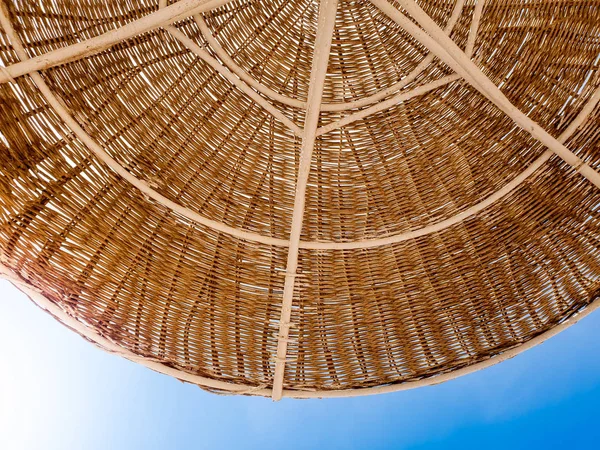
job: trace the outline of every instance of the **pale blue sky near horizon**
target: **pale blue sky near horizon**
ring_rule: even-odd
[[[5,280],[0,280],[0,446],[0,450],[191,449],[359,449],[538,449],[600,449],[600,427],[597,423],[600,410],[600,312],[594,313],[549,341],[512,359],[484,370],[439,385],[391,394],[346,399],[304,400],[284,399],[277,404],[265,398],[215,395],[100,350],[57,322]]]

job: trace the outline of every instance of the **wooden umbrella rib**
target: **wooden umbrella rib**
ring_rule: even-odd
[[[18,77],[37,71],[43,70],[77,60],[100,52],[118,43],[143,33],[198,13],[206,12],[227,4],[232,0],[182,0],[118,28],[116,28],[98,36],[31,58],[21,58],[21,62],[5,67],[0,73],[0,83],[6,83]]]
[[[322,111],[342,111],[364,107],[384,99],[389,96],[402,89],[417,78],[431,63],[436,56],[431,53],[429,53],[411,72],[402,79],[393,85],[367,97],[362,98],[354,101],[343,103],[337,103],[323,104]],[[464,0],[458,0],[450,18],[445,28],[444,32],[449,35],[452,31],[458,20],[462,11],[464,4]]]
[[[198,45],[175,27],[171,25],[164,27],[171,35],[182,43],[190,51],[198,56],[229,81],[286,126],[290,129],[298,136],[302,136],[302,129],[273,105],[258,94],[248,86],[243,78],[237,78],[228,67],[222,64],[214,58],[203,48]],[[165,8],[167,4],[167,0],[159,0],[159,8]]]
[[[179,41],[187,48],[211,66],[215,70],[222,75],[229,81],[277,119],[284,124],[298,136],[302,136],[302,129],[278,109],[258,94],[243,81],[238,78],[226,67],[220,63],[207,52],[184,34],[173,26],[166,26],[165,29],[175,38]]]
[[[459,75],[449,75],[438,80],[431,82],[410,90],[400,92],[389,99],[376,104],[370,107],[347,116],[343,118],[320,127],[317,131],[317,137],[348,125],[356,121],[360,120],[391,107],[399,103],[404,102],[412,98],[423,95],[433,90],[437,89],[461,78]]]
[[[600,174],[579,158],[545,130],[512,104],[494,83],[486,77],[470,59],[437,25],[413,0],[398,0],[401,5],[424,29],[420,28],[392,5],[385,0],[369,0],[402,27],[410,34],[428,48],[494,104],[524,130],[556,154],[596,186],[600,188]]]
[[[465,50],[465,54],[470,58],[472,57],[475,43],[482,15],[483,9],[485,5],[485,0],[478,0],[474,9],[473,16]]]
[[[203,36],[214,52],[223,62],[229,69],[250,86],[271,99],[286,105],[302,109],[306,108],[306,103],[299,100],[287,97],[262,84],[250,75],[233,60],[214,37],[210,31],[205,21],[201,15],[195,15],[194,18],[200,29]]]
[[[203,36],[217,56],[223,61],[225,65],[241,79],[259,92],[275,101],[297,108],[302,109],[306,109],[306,102],[280,94],[270,88],[259,82],[251,76],[233,60],[212,34],[205,21],[200,14],[194,16]],[[344,111],[364,107],[383,99],[396,92],[402,89],[417,78],[429,65],[433,60],[435,56],[430,53],[407,75],[399,81],[388,87],[372,95],[356,100],[348,102],[326,103],[322,103],[320,107],[321,111]],[[459,18],[464,6],[465,0],[459,0],[456,3],[451,16],[444,30],[445,33],[450,34],[454,28]]]
[[[272,399],[276,401],[281,400],[287,352],[292,303],[298,262],[300,237],[302,229],[308,179],[320,113],[320,107],[324,86],[335,22],[337,7],[337,0],[320,0],[318,26],[314,49],[303,135],[299,161],[289,242],[279,329],[273,386]]]

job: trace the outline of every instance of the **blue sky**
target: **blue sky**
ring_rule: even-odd
[[[311,400],[284,400],[278,403],[262,398],[217,396],[99,350],[56,322],[7,282],[0,279],[0,450],[38,449],[49,450],[90,449],[288,449],[429,449],[433,448],[504,449],[600,448],[600,344],[600,313],[596,312],[551,340],[511,360],[479,372],[440,385],[387,395],[347,399]]]

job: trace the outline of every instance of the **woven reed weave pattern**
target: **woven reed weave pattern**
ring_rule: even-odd
[[[283,381],[286,396],[298,391],[328,392],[407,383],[474,365],[536,338],[586,308],[600,291],[600,190],[514,121],[383,11],[368,0],[338,0],[322,96],[314,104],[310,94],[320,6],[317,0],[235,0],[148,30],[85,57],[74,57],[43,70],[11,76],[9,69],[23,61],[13,31],[30,59],[99,36],[170,7],[155,0],[41,0],[3,0],[3,12],[14,30],[0,29],[0,58],[4,80],[0,88],[0,259],[10,272],[90,330],[130,353],[184,373],[238,386],[243,393],[269,394],[275,378],[278,346],[287,343]],[[597,172],[600,168],[600,0],[485,0],[477,28],[477,0],[421,0],[416,2],[463,51],[475,37],[471,59],[513,104]],[[289,274],[288,251],[303,142],[307,105],[321,105],[307,182],[296,271]],[[294,278],[289,332],[281,334],[285,273]],[[82,131],[75,131],[45,95],[38,76]],[[82,132],[132,177],[124,179],[82,137]],[[512,187],[486,204],[486,199],[521,177]],[[133,176],[150,189],[144,192],[132,184]]]

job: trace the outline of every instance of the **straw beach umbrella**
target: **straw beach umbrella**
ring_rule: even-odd
[[[434,384],[489,366],[544,341],[597,308],[600,282],[600,0],[180,0],[52,0],[0,0],[0,267],[3,274],[58,320],[102,348],[214,392],[299,398],[365,395]]]

